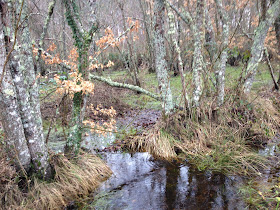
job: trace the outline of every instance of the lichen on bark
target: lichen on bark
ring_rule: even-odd
[[[202,73],[204,64],[203,63],[203,59],[202,48],[204,40],[204,31],[205,17],[204,13],[205,1],[203,0],[197,0],[196,16],[196,20],[195,23],[193,27],[194,33],[193,31],[194,37],[194,43],[193,64],[193,82],[194,86],[193,97],[193,104],[194,108],[199,106],[199,102],[202,94]]]
[[[170,87],[170,82],[168,76],[167,67],[166,56],[166,52],[164,40],[164,15],[165,7],[164,0],[155,0],[154,9],[154,41],[155,53],[156,73],[159,87],[160,93],[162,97],[162,106],[165,114],[167,115],[171,113],[171,111],[174,107],[171,90]]]
[[[250,57],[246,71],[246,78],[244,84],[244,92],[248,94],[251,90],[257,70],[258,65],[261,60],[262,60],[263,54],[264,44],[267,33],[269,29],[275,21],[278,16],[279,16],[280,12],[280,0],[276,0],[270,7],[267,11],[265,19],[262,20],[259,24],[259,25],[255,31],[255,34],[253,44],[251,48],[251,57]]]

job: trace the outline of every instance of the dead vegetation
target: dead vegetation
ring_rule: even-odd
[[[100,183],[111,175],[111,169],[99,158],[97,156],[85,153],[81,153],[78,157],[69,161],[64,155],[60,154],[51,156],[50,161],[54,169],[55,173],[54,179],[50,182],[43,182],[36,179],[26,181],[28,182],[32,182],[32,186],[25,192],[26,189],[19,189],[17,179],[17,174],[13,168],[9,164],[3,156],[1,159],[1,164],[0,169],[2,173],[0,179],[1,186],[0,195],[0,205],[5,209],[60,209],[67,206],[71,201],[82,199],[94,190]]]
[[[130,145],[133,150],[149,152],[158,158],[169,160],[176,158],[187,158],[189,162],[195,165],[201,170],[209,169],[215,171],[223,172],[228,174],[259,175],[259,169],[266,168],[266,159],[256,153],[256,146],[262,146],[266,144],[267,140],[273,137],[279,129],[280,121],[280,114],[274,102],[268,98],[254,97],[247,98],[234,96],[228,99],[225,105],[219,108],[213,108],[212,104],[207,105],[190,113],[182,112],[178,112],[156,124],[153,128],[143,133],[142,137],[138,137],[131,141]]]
[[[7,209],[17,209],[18,205],[23,199],[23,195],[20,191],[17,182],[17,173],[14,167],[11,166],[6,157],[6,155],[3,149],[2,150],[2,146],[0,143],[0,209],[8,207]]]

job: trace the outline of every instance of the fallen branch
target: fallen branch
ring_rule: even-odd
[[[89,75],[90,79],[95,80],[106,83],[108,85],[113,87],[124,88],[134,91],[142,93],[151,97],[159,101],[163,101],[161,97],[138,86],[122,83],[117,82],[113,81],[109,78],[107,78],[91,74]],[[58,65],[63,67],[69,70],[71,70],[71,67],[66,64],[62,62],[58,64]],[[175,103],[174,107],[177,109],[183,110],[183,107],[181,107],[177,104]],[[53,56],[44,51],[45,55],[50,57],[51,59],[52,57]]]
[[[110,86],[114,87],[130,89],[130,90],[139,92],[147,95],[150,96],[150,97],[160,101],[162,100],[160,96],[154,94],[138,86],[127,84],[117,82],[113,81],[109,78],[106,78],[90,74],[90,79],[91,79],[103,82]]]

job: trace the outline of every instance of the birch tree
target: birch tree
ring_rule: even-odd
[[[259,25],[255,31],[255,34],[253,44],[251,48],[251,57],[250,57],[246,71],[246,78],[244,84],[244,92],[248,94],[251,90],[254,80],[259,62],[261,61],[263,55],[264,43],[267,33],[269,29],[275,21],[278,16],[279,16],[280,12],[280,0],[276,0],[267,11],[266,13],[266,17],[259,23]]]
[[[154,41],[156,72],[159,88],[162,98],[163,102],[162,104],[165,114],[170,114],[172,109],[174,108],[170,86],[170,82],[168,76],[167,68],[166,55],[166,50],[164,40],[164,19],[165,5],[164,0],[155,0],[154,3]]]
[[[166,5],[169,21],[169,31],[168,33],[171,37],[172,44],[174,47],[177,54],[178,62],[178,66],[181,79],[182,89],[185,109],[187,107],[189,107],[189,98],[186,89],[185,79],[183,69],[184,69],[183,64],[183,62],[181,56],[181,50],[177,41],[176,37],[175,18],[172,10],[171,9],[169,4],[167,2]]]
[[[205,15],[204,10],[205,4],[205,0],[197,0],[196,17],[195,24],[193,28],[194,32],[193,31],[194,37],[194,46],[193,67],[193,82],[194,86],[193,97],[193,105],[196,107],[200,106],[199,105],[199,101],[201,97],[202,93],[202,81],[203,61],[203,54],[202,50],[204,38],[204,32]]]
[[[216,78],[217,98],[217,102],[219,106],[223,104],[225,91],[224,92],[225,86],[225,75],[226,65],[228,54],[229,33],[229,19],[223,6],[221,1],[219,0],[215,0],[217,6],[218,12],[221,18],[222,22],[222,43],[220,47],[220,54],[218,59],[217,57],[216,65],[215,65],[217,69],[215,70]]]
[[[28,24],[28,11],[26,1],[0,1],[1,17],[1,43],[6,43],[1,48],[1,72],[1,86],[2,84],[0,99],[3,103],[1,120],[4,126],[4,131],[6,136],[7,148],[15,152],[10,153],[12,159],[16,160],[18,166],[22,166],[26,169],[30,169],[30,162],[38,173],[42,176],[49,176],[50,174],[48,159],[48,152],[44,140],[41,113],[40,110],[39,93],[32,55],[32,49]],[[16,11],[16,16],[13,15]]]

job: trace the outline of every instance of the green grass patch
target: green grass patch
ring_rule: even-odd
[[[133,107],[151,108],[156,109],[160,109],[161,107],[160,102],[153,99],[149,99],[143,96],[143,94],[139,95],[130,94],[123,97],[122,100]],[[253,91],[258,92],[261,88],[266,87],[273,87],[272,81],[267,65],[264,63],[258,65],[259,66],[252,89]],[[154,93],[158,93],[159,95],[157,78],[155,73],[149,73],[145,70],[141,70],[139,73],[139,77],[143,88],[148,90]],[[243,69],[243,66],[227,66],[226,71],[226,88],[230,89],[234,87],[238,84],[238,80]],[[170,83],[174,101],[180,102],[181,98],[178,98],[181,96],[182,90],[181,80],[180,76],[173,77],[173,72],[169,72]],[[125,82],[129,77],[124,69],[120,71],[114,71],[108,72],[108,77],[115,81],[120,81]],[[190,71],[185,73],[186,87],[190,95],[191,93],[192,75]],[[278,73],[275,73],[275,75],[278,79]],[[214,74],[212,74],[212,75],[214,79]]]

